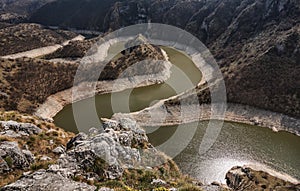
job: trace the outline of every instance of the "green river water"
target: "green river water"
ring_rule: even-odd
[[[219,181],[224,182],[225,173],[232,167],[236,165],[253,164],[258,164],[270,167],[280,172],[286,173],[296,178],[300,179],[300,138],[292,134],[284,132],[276,133],[267,128],[258,127],[235,123],[225,123],[221,132],[212,148],[201,156],[198,151],[201,141],[207,127],[207,122],[200,122],[192,140],[188,146],[174,159],[184,173],[186,173],[205,182]],[[86,131],[90,128],[99,126],[98,122],[91,119],[89,115],[90,108],[96,106],[98,115],[100,117],[110,118],[115,112],[134,112],[145,108],[159,100],[167,98],[177,94],[168,83],[181,75],[177,68],[178,68],[186,74],[194,85],[198,84],[201,79],[201,73],[187,55],[173,49],[164,47],[173,65],[178,66],[171,68],[172,72],[171,77],[166,83],[124,91],[116,93],[96,96],[95,103],[92,99],[88,99],[75,103],[80,109],[80,114],[84,120],[82,122],[86,127]],[[155,128],[145,126],[150,142],[156,146],[168,140],[178,128],[185,128],[188,132],[193,124],[187,124],[179,127],[175,126]],[[69,131],[77,132],[71,105],[69,105],[55,116],[54,120],[57,125]],[[111,104],[112,94],[114,98],[113,100],[118,106],[117,111],[112,109]],[[177,145],[172,145],[176,147],[182,143],[179,139]],[[125,98],[129,94],[129,102]]]

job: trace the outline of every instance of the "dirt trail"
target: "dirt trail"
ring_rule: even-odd
[[[15,59],[25,57],[34,58],[46,55],[54,52],[60,48],[61,48],[69,44],[70,42],[75,41],[81,41],[85,39],[85,37],[81,35],[79,35],[74,38],[70,40],[68,40],[62,43],[63,44],[58,44],[50,46],[44,47],[39,48],[28,51],[18,53],[4,56],[2,56],[2,58],[9,59]]]

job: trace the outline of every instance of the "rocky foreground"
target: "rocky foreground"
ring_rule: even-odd
[[[210,185],[205,185],[186,176],[182,175],[175,163],[169,158],[155,149],[149,142],[144,130],[138,126],[136,122],[129,119],[122,119],[118,121],[104,120],[102,128],[92,128],[88,134],[82,133],[75,135],[63,131],[52,124],[31,116],[10,112],[0,114],[0,174],[1,190],[18,190],[22,191],[51,190],[119,190],[197,190],[201,191],[220,190],[241,190],[248,191],[268,189],[273,190],[299,190],[299,186],[272,176],[263,172],[258,172],[248,168],[237,167],[230,170],[226,176],[228,186],[217,183]]]

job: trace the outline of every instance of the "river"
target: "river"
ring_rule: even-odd
[[[87,99],[74,103],[77,107],[81,109],[80,114],[83,120],[81,121],[87,129],[99,126],[98,122],[91,119],[89,115],[90,108],[97,106],[96,107],[98,116],[102,118],[111,118],[114,113],[119,112],[125,113],[138,111],[147,107],[155,103],[156,101],[168,98],[177,94],[171,86],[175,81],[186,80],[185,78],[189,76],[189,81],[195,86],[201,81],[202,77],[201,73],[189,57],[183,53],[171,48],[163,47],[169,57],[170,61],[173,65],[171,68],[171,76],[165,83],[152,85],[150,86],[127,90],[120,92],[108,94],[97,95],[95,101],[92,99]],[[72,105],[68,105],[54,117],[54,122],[59,126],[69,131],[78,132],[76,126],[73,116]],[[117,52],[121,50],[121,49],[115,47],[111,47],[110,51]],[[176,87],[182,92],[190,88],[189,87]],[[112,106],[112,99],[114,104],[114,109]],[[180,86],[180,84],[176,85]]]
[[[216,141],[209,151],[202,155],[199,154],[199,148],[208,123],[206,122],[200,122],[192,140],[184,150],[178,155],[174,159],[184,173],[188,174],[204,182],[210,183],[214,181],[217,181],[225,183],[224,179],[226,172],[236,165],[254,165],[264,167],[269,167],[283,173],[289,174],[295,178],[300,179],[300,148],[300,139],[298,136],[285,132],[280,132],[276,133],[269,129],[256,126],[252,126],[243,124],[225,122],[221,132]],[[167,141],[174,133],[179,128],[184,128],[186,132],[188,131],[192,131],[194,124],[185,124],[178,127],[176,126],[156,128],[150,127],[144,128],[149,132],[148,136],[151,143],[157,146]],[[183,140],[178,140],[177,145],[172,144],[168,145],[167,151],[179,147]]]
[[[192,140],[184,150],[179,155],[175,157],[175,160],[184,173],[186,173],[205,182],[219,181],[224,182],[225,173],[232,167],[236,165],[252,164],[266,166],[270,167],[280,172],[286,173],[296,178],[300,179],[300,151],[299,147],[300,143],[300,138],[292,134],[284,132],[276,133],[267,128],[258,127],[235,123],[225,123],[221,132],[217,140],[211,149],[203,155],[199,155],[198,151],[203,136],[207,127],[207,122],[200,122]],[[181,52],[170,48],[163,47],[175,67],[171,67],[172,73],[170,79],[165,83],[109,94],[97,95],[94,103],[93,99],[88,99],[75,103],[81,109],[80,114],[86,127],[85,132],[92,127],[99,126],[98,122],[91,119],[89,115],[90,108],[96,105],[98,116],[101,117],[110,118],[115,112],[131,112],[138,111],[147,107],[159,100],[168,98],[177,94],[168,84],[176,78],[177,81],[182,71],[189,77],[191,82],[195,85],[199,83],[201,79],[201,73],[188,56]],[[159,145],[167,140],[175,132],[178,126],[156,128],[150,127],[145,127],[149,137],[150,142],[155,145]],[[78,132],[73,116],[72,105],[66,107],[54,117],[55,124],[67,130],[74,132]],[[188,131],[193,124],[187,124],[180,127]],[[181,144],[180,140],[172,147],[176,147]],[[112,108],[112,99],[117,108]],[[185,90],[183,86],[182,91]]]

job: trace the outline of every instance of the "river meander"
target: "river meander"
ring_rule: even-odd
[[[188,146],[175,158],[176,163],[179,165],[183,172],[188,174],[205,182],[219,181],[224,182],[225,173],[232,167],[236,165],[252,164],[266,166],[270,167],[280,172],[286,173],[296,178],[300,179],[300,138],[292,134],[285,132],[276,133],[267,128],[258,127],[235,123],[225,123],[222,130],[215,143],[209,151],[202,155],[199,155],[198,151],[203,136],[207,127],[207,122],[200,122],[192,140]],[[97,95],[95,99],[87,99],[75,103],[80,109],[80,114],[87,129],[99,126],[98,121],[94,121],[90,118],[89,113],[90,108],[96,106],[97,112],[99,117],[110,118],[115,112],[131,112],[138,111],[145,108],[159,100],[168,98],[177,94],[169,84],[172,80],[180,78],[180,73],[182,70],[194,85],[198,84],[201,79],[201,73],[188,56],[174,49],[163,47],[168,55],[173,65],[178,66],[171,68],[172,73],[170,79],[165,83],[109,94]],[[159,145],[167,140],[177,130],[177,126],[156,128],[146,127],[150,141],[153,145]],[[69,131],[77,132],[72,110],[72,106],[68,105],[53,118],[57,125]],[[185,127],[188,132],[191,124],[181,125],[180,129]],[[118,105],[117,109],[111,107],[112,99],[113,96],[114,105]],[[177,145],[172,145],[175,147],[182,143],[179,139]],[[185,90],[183,86],[182,91]],[[127,101],[126,97],[129,97]]]

